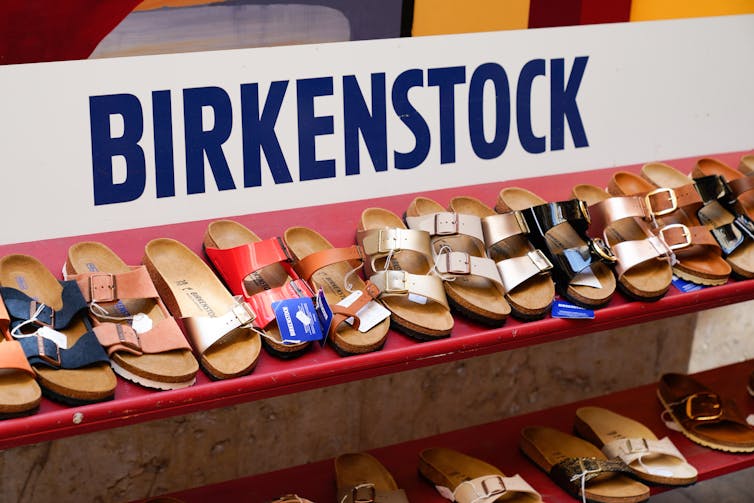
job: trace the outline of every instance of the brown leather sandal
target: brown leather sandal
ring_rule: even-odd
[[[716,159],[708,158],[702,158],[697,161],[692,171],[692,175],[694,179],[709,176],[720,176],[727,184],[726,189],[730,190],[730,196],[736,200],[736,211],[754,219],[754,177],[747,176]],[[751,156],[753,161],[754,161],[754,156]]]
[[[749,175],[754,174],[754,154],[748,154],[750,155],[745,155],[741,158],[738,166],[738,170],[745,175]]]
[[[334,463],[337,491],[337,503],[360,503],[364,502],[385,503],[408,503],[405,492],[399,488],[393,477],[380,461],[368,453],[347,453],[336,457]]]

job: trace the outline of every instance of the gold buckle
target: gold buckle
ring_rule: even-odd
[[[647,193],[644,197],[645,204],[651,215],[656,217],[668,214],[678,209],[676,195],[673,189],[667,188],[658,188]],[[672,207],[662,210],[655,211],[651,202],[652,197],[665,193],[666,193]]]
[[[458,233],[459,225],[459,216],[455,213],[443,212],[434,214],[434,227],[435,235],[452,235]]]
[[[686,399],[686,406],[685,408],[687,417],[696,421],[707,421],[719,419],[722,415],[722,407],[717,394],[709,392],[699,392],[691,395]],[[701,415],[694,414],[694,401],[706,400],[713,402],[709,404],[715,412],[711,414]]]
[[[616,262],[617,258],[606,244],[601,238],[597,237],[590,240],[590,247],[599,257],[607,262],[612,263]]]
[[[376,493],[375,488],[373,484],[363,484],[358,486],[357,486],[352,489],[352,497],[353,503],[375,503]],[[366,495],[362,495],[362,490],[366,491]]]
[[[541,273],[549,271],[553,268],[552,264],[543,252],[539,249],[535,249],[535,250],[528,252],[527,255]]]
[[[687,247],[692,244],[692,238],[691,233],[687,226],[680,224],[671,224],[666,226],[659,229],[659,237],[671,251],[678,249]],[[665,237],[665,232],[672,229],[681,229],[685,241],[681,243],[670,245]]]
[[[403,271],[388,270],[390,271],[385,271],[385,289],[383,293],[404,294],[409,292],[406,286],[406,273]]]
[[[390,228],[380,229],[378,235],[378,253],[388,253],[391,251],[400,251],[401,249],[399,245],[399,233],[400,229]]]
[[[253,310],[249,304],[243,301],[240,301],[230,309],[239,322],[241,326],[247,325],[255,320],[256,316],[255,312]]]
[[[643,438],[639,439],[635,439],[627,438],[626,441],[626,453],[638,453],[649,452],[649,447],[646,439]]]
[[[465,275],[471,273],[471,260],[469,254],[462,252],[449,252],[445,254],[446,267],[447,273],[456,274],[461,274]],[[461,267],[454,267],[457,265]]]
[[[589,211],[588,205],[586,201],[579,199],[577,199],[579,209],[583,217],[587,222],[589,224],[591,224],[591,217]]]
[[[506,488],[503,480],[501,476],[494,476],[483,479],[481,483],[482,488],[484,491],[484,495],[485,497],[497,495],[502,494],[506,492]],[[488,480],[497,483],[495,484],[488,484]]]
[[[99,273],[93,273],[89,278],[89,294],[92,302],[111,302],[116,300],[115,293],[115,275],[108,273],[101,272]]]

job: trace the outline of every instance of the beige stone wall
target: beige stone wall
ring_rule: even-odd
[[[710,311],[493,354],[305,392],[12,449],[0,453],[0,502],[63,501],[127,501],[329,458],[346,451],[364,450],[495,420],[655,381],[662,373],[672,371],[695,371],[754,357],[752,302]],[[437,414],[438,409],[454,411],[450,414]]]

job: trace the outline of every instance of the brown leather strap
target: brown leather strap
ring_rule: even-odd
[[[364,261],[364,254],[362,248],[356,245],[342,248],[330,248],[313,253],[299,260],[294,267],[299,276],[308,281],[316,271],[325,267],[339,262],[356,260],[360,261]]]
[[[110,355],[117,351],[124,351],[135,355],[150,354],[155,354],[178,349],[191,349],[174,318],[165,318],[150,330],[138,335],[131,326],[120,323],[103,323],[93,329],[98,340]]]
[[[737,197],[742,194],[749,191],[754,190],[754,177],[745,176],[745,177],[740,178],[729,181],[728,184],[733,194]]]
[[[150,278],[145,266],[133,266],[129,272],[112,274],[101,272],[84,273],[73,275],[66,275],[66,279],[76,281],[87,303],[96,302],[111,302],[120,299],[140,299],[155,298],[159,296]]]
[[[358,329],[360,324],[360,320],[357,314],[359,310],[378,297],[380,293],[379,288],[369,281],[367,281],[361,295],[348,306],[344,306],[336,304],[331,306],[333,314],[333,320],[329,329],[329,334],[334,334],[340,324],[349,318],[353,317],[353,328]]]

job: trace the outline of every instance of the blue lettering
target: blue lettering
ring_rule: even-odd
[[[438,86],[439,90],[439,114],[440,136],[440,152],[441,164],[454,163],[456,159],[455,150],[455,85],[466,82],[465,71],[465,66],[454,67],[436,68],[428,70],[428,86]]]
[[[577,94],[583,77],[588,58],[587,56],[576,57],[567,84],[564,88],[564,60],[560,58],[551,60],[551,128],[550,132],[551,140],[551,150],[564,150],[565,120],[567,120],[573,141],[576,148],[586,147],[589,145],[576,101]]]
[[[537,136],[533,133],[531,121],[531,93],[533,81],[537,76],[542,76],[546,75],[545,64],[545,60],[541,59],[536,59],[526,63],[522,69],[518,79],[516,105],[516,111],[518,134],[522,146],[528,153],[541,153],[546,151],[546,136]]]
[[[481,159],[493,159],[499,157],[505,150],[509,139],[511,115],[509,82],[504,68],[496,63],[486,63],[479,66],[472,75],[469,86],[468,113],[470,140],[474,153]],[[491,81],[494,88],[495,120],[495,130],[493,139],[488,143],[484,135],[484,88],[487,81]]]
[[[429,128],[423,117],[409,101],[408,96],[410,89],[414,87],[423,86],[423,72],[419,69],[411,69],[403,72],[396,78],[392,88],[392,100],[395,113],[414,135],[415,143],[414,149],[406,153],[394,151],[394,164],[396,169],[410,169],[420,165],[427,157],[430,147],[431,140]]]
[[[172,117],[170,90],[153,91],[152,97],[154,136],[156,187],[157,198],[170,197],[175,195]]]
[[[314,109],[314,97],[333,95],[333,77],[320,77],[322,78],[301,79],[297,80],[298,129],[299,153],[299,177],[301,181],[335,177],[335,159],[316,160],[316,136],[334,134],[334,121],[332,116],[315,116]]]
[[[387,171],[386,85],[385,80],[385,73],[373,73],[371,77],[371,114],[368,108],[355,76],[349,75],[343,77],[344,140],[346,175],[360,174],[359,135],[360,131],[376,172]]]

